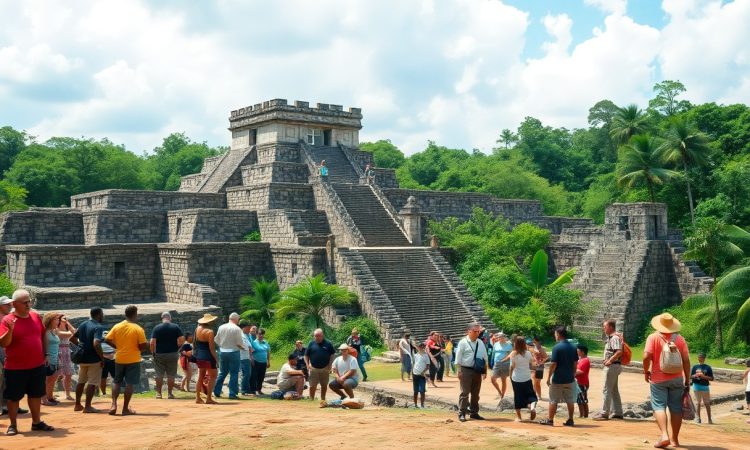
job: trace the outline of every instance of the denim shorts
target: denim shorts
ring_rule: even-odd
[[[412,379],[413,383],[413,391],[415,394],[420,393],[426,393],[426,377],[422,375],[418,375],[414,374]]]
[[[658,383],[650,383],[650,390],[652,409],[655,411],[663,411],[668,408],[671,414],[682,414],[682,398],[685,388],[683,377],[678,377],[671,380]]]

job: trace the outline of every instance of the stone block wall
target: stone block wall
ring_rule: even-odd
[[[271,163],[257,164],[250,166],[242,166],[242,184],[246,186],[265,184],[273,182],[292,183],[307,183],[309,172],[306,164],[289,162],[275,162]]]
[[[375,178],[375,184],[376,184],[383,189],[391,189],[398,188],[399,184],[396,178],[395,169],[374,168]]]
[[[327,260],[325,248],[274,247],[271,250],[271,257],[279,286],[282,290],[308,277],[312,277],[327,272]]]
[[[31,299],[34,301],[34,308],[40,310],[62,310],[71,308],[71,306],[90,307],[96,306],[105,307],[113,304],[112,297],[112,290],[101,286],[58,287],[44,288],[27,285],[25,288],[29,291]]]
[[[538,224],[550,230],[554,234],[558,234],[562,233],[566,230],[570,229],[589,228],[593,227],[593,220],[588,218],[561,217],[559,216],[544,216]]]
[[[345,150],[348,154],[350,160],[359,166],[360,170],[364,170],[367,164],[373,164],[373,154],[370,152],[362,151],[356,148],[346,147]]]
[[[83,211],[89,211],[105,209],[134,210],[161,211],[195,208],[226,208],[226,196],[222,193],[202,193],[167,191],[154,191],[122,190],[110,189],[72,196],[71,201],[72,207]]]
[[[171,211],[167,214],[169,242],[178,243],[203,242],[231,242],[242,241],[245,235],[258,229],[258,222],[256,213],[252,211],[217,209],[189,209],[185,210]]]
[[[32,208],[26,211],[19,211],[7,212],[0,215],[0,244],[84,244],[83,220],[80,211],[67,208]]]
[[[292,245],[315,246],[324,246],[330,230],[325,213],[321,211],[291,210],[276,210],[261,211],[258,215],[258,221],[263,241],[276,245],[287,246]]]
[[[196,174],[182,176],[181,178],[179,190],[181,192],[196,192],[202,184],[208,175],[207,173],[198,173]]]
[[[648,251],[645,263],[640,267],[632,296],[627,306],[625,318],[625,336],[637,336],[644,328],[652,316],[661,313],[665,309],[678,304],[681,300],[675,274],[673,270],[670,250],[666,241],[649,241],[648,246]]]
[[[72,287],[90,285],[102,286],[112,290],[112,302],[124,301],[129,302],[146,301],[154,299],[156,262],[156,244],[107,244],[94,246],[72,245],[14,245],[6,247],[8,277],[18,286],[57,287]]]
[[[550,271],[554,274],[559,275],[572,268],[580,268],[583,256],[589,247],[589,244],[568,243],[556,242],[551,242],[547,249],[549,256]]]
[[[276,162],[290,162],[297,163],[301,162],[300,147],[298,143],[274,143],[270,144],[257,145],[257,163],[262,164],[266,164]]]
[[[166,242],[167,238],[166,227],[166,213],[157,211],[125,210],[97,210],[84,212],[83,217],[85,236],[85,245],[120,243],[153,243]]]
[[[202,166],[201,173],[208,173],[215,169],[219,164],[223,158],[223,155],[217,155],[217,156],[205,158]]]
[[[536,200],[510,200],[500,199],[488,194],[432,191],[405,189],[382,189],[391,204],[397,209],[405,205],[409,196],[414,196],[423,214],[430,218],[442,220],[448,217],[456,217],[460,219],[468,219],[471,215],[473,208],[478,207],[494,214],[501,214],[513,225],[525,222],[538,222],[542,216],[542,210],[541,203]]]
[[[567,227],[563,229],[559,235],[557,242],[567,244],[583,244],[587,245],[595,240],[600,238],[604,235],[604,231],[602,227]]]
[[[261,277],[272,278],[274,274],[269,244],[253,242],[231,243],[222,243],[158,244],[159,262],[159,296],[170,302],[181,303],[203,304],[205,287],[209,287],[215,291],[217,295],[207,297],[216,300],[216,305],[226,310],[235,310],[238,306],[239,298],[250,291],[250,278]]]
[[[640,203],[616,203],[611,205],[606,208],[605,217],[605,228],[610,231],[628,231],[632,239],[666,239],[668,236],[668,230],[667,209],[665,204],[661,203],[653,203],[644,202]]]
[[[271,183],[263,186],[240,186],[227,189],[226,197],[229,209],[242,209],[258,211],[270,209],[315,209],[312,186],[293,183]]]

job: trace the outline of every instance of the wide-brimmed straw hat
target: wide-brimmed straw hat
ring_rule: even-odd
[[[651,326],[656,330],[663,333],[674,333],[680,331],[681,327],[681,322],[673,317],[670,313],[664,313],[656,316],[651,319]]]
[[[204,316],[197,321],[198,324],[207,324],[212,322],[218,319],[218,317],[213,315],[209,313],[205,313]]]

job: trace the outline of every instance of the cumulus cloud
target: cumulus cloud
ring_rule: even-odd
[[[572,37],[577,18],[574,13],[557,13],[539,17],[498,0],[348,2],[341,0],[300,1],[286,0],[260,5],[232,0],[199,4],[170,1],[99,2],[75,0],[63,3],[0,1],[0,16],[9,18],[0,29],[0,123],[26,129],[43,139],[56,135],[108,137],[137,152],[155,147],[168,132],[184,131],[193,138],[217,145],[228,143],[227,114],[233,109],[277,97],[362,107],[365,117],[362,139],[390,139],[409,153],[423,149],[428,138],[452,147],[491,149],[501,128],[515,128],[525,115],[534,116],[553,126],[586,127],[587,109],[600,99],[646,104],[653,84],[663,78],[683,80],[692,101],[750,102],[750,54],[745,44],[750,36],[750,1],[664,0],[662,7],[669,21],[661,29],[639,23],[627,15],[626,0],[583,0],[587,4],[604,12],[606,17],[582,39]],[[540,49],[528,48],[529,34],[539,22],[548,36]]]

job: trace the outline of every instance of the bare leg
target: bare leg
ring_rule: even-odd
[[[507,392],[507,377],[503,376],[502,378],[501,376],[501,385],[502,383],[501,392],[501,397],[504,397],[506,392]]]
[[[682,414],[676,414],[670,413],[670,423],[672,431],[672,437],[671,442],[673,446],[679,446],[679,433],[681,428],[682,422],[682,418],[683,418]]]
[[[300,397],[303,395],[304,389],[305,380],[304,377],[299,377],[295,384],[295,388],[297,393]]]
[[[522,420],[521,411],[520,409],[515,409],[516,419],[516,421],[520,422]]]
[[[174,377],[168,377],[167,380],[168,396],[169,398],[173,398],[173,392],[175,381]]]
[[[414,406],[417,407],[417,404],[418,394],[416,391],[413,395]]]
[[[654,415],[656,422],[661,434],[659,441],[659,443],[663,443],[665,448],[669,443],[669,438],[666,412],[662,410],[658,411],[654,411]]]
[[[81,411],[84,409],[81,403],[81,398],[83,394],[85,385],[84,383],[79,383],[76,385],[75,396],[75,404],[74,411]]]
[[[111,391],[112,403],[109,412],[110,415],[115,415],[117,411],[117,402],[119,397],[121,386],[119,383],[113,383]]]
[[[316,390],[317,386],[312,384],[310,384],[309,391],[310,399],[313,400],[315,399]],[[322,393],[322,390],[321,391]]]
[[[208,371],[209,377],[208,390],[206,404],[216,404],[217,402],[212,398],[213,392],[216,382],[218,373],[218,369],[209,369]]]
[[[102,395],[106,395],[107,379],[105,378],[103,379],[101,379],[100,386],[100,391]]]
[[[10,425],[16,427],[17,425],[17,415],[18,411],[19,403],[18,401],[6,400],[6,404],[8,411],[8,416],[10,421]]]
[[[201,394],[203,383],[206,373],[206,369],[200,368],[199,367],[198,374],[198,379],[196,385],[195,394],[196,392],[196,403],[204,403],[203,398],[202,400]],[[209,392],[213,392],[210,389]]]
[[[551,403],[549,405],[548,415],[548,419],[551,421],[554,420],[555,415],[557,410],[557,404]]]
[[[345,397],[345,396],[344,392],[340,388],[332,386],[329,386],[335,393],[341,397]]]
[[[156,378],[155,379],[155,389],[157,398],[161,398],[162,396],[163,377],[158,377]]]
[[[321,383],[321,400],[325,401],[328,387],[328,383],[329,382],[325,381]],[[750,407],[748,408],[749,410],[750,408]]]
[[[51,400],[54,400],[54,386],[58,378],[54,376],[47,376],[45,382],[46,393],[46,397],[43,402],[47,405],[49,405]]]
[[[575,404],[573,403],[567,403],[568,415],[568,419],[571,420],[573,419],[575,410]]]
[[[84,413],[96,413],[100,411],[94,408],[93,408],[91,404],[94,396],[96,392],[97,386],[92,384],[86,386],[85,403]]]
[[[492,376],[491,379],[491,383],[497,391],[500,396],[503,397],[503,394],[501,389],[499,385],[498,386],[497,378],[494,376]]]
[[[423,392],[421,393],[420,394],[420,402],[422,407],[424,408],[425,404],[425,393]]]
[[[72,376],[73,375],[64,375],[63,378],[63,384],[66,396],[66,400],[74,400],[71,396]]]
[[[41,406],[41,398],[27,398],[27,402],[32,416],[32,424],[38,424],[41,420],[41,416],[40,412]]]
[[[713,423],[712,418],[710,401],[710,397],[709,399],[705,404],[706,411],[709,424],[711,424]]]
[[[354,398],[353,391],[353,389],[345,384],[343,387],[344,391],[345,391],[349,398]]]
[[[134,386],[130,384],[128,384],[125,389],[124,396],[124,401],[122,415],[128,415],[135,414],[135,411],[131,410],[129,406],[132,397]]]

